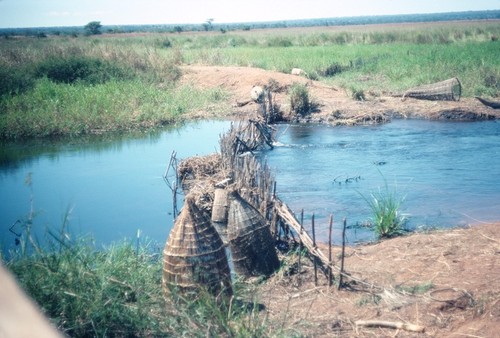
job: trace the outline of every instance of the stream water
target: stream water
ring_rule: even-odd
[[[280,125],[277,131],[279,146],[263,154],[276,176],[278,194],[298,214],[304,209],[306,228],[310,226],[310,219],[313,212],[318,235],[325,240],[330,214],[334,217],[334,236],[337,240],[343,217],[350,229],[348,236],[350,242],[373,239],[373,233],[362,226],[370,223],[372,214],[368,202],[372,197],[393,196],[394,200],[401,201],[401,212],[407,220],[406,227],[412,229],[423,227],[446,227],[500,220],[500,121],[491,121],[474,123],[413,120],[396,120],[388,124],[356,127],[343,127],[291,125]]]
[[[333,214],[336,234],[345,216],[350,229],[348,236],[350,243],[373,238],[373,233],[359,225],[369,223],[371,215],[366,199],[373,193],[388,191],[403,199],[401,209],[408,219],[408,228],[460,225],[500,219],[500,123],[495,121],[468,123],[398,120],[377,126],[345,127],[278,125],[278,147],[261,153],[273,170],[277,181],[277,193],[298,214],[303,207],[307,226],[311,215],[315,213],[318,237],[325,239],[329,215]],[[13,247],[18,234],[23,233],[32,203],[35,214],[32,229],[41,241],[48,228],[58,233],[67,218],[70,232],[75,235],[91,235],[98,244],[107,244],[127,238],[133,241],[139,228],[143,238],[148,238],[162,246],[172,226],[172,194],[162,178],[173,150],[179,159],[211,153],[218,149],[219,135],[229,129],[230,122],[207,121],[184,125],[172,130],[108,137],[96,137],[40,144],[3,144],[0,149],[0,245],[4,251]],[[32,184],[25,183],[28,176]]]
[[[136,134],[94,137],[39,144],[12,144],[2,145],[0,157],[0,244],[4,250],[13,246],[16,238],[15,232],[22,235],[30,210],[30,196],[33,195],[33,207],[35,214],[32,227],[39,241],[43,241],[48,229],[59,233],[67,214],[70,234],[81,236],[91,235],[99,246],[126,239],[133,240],[141,229],[141,238],[164,244],[172,226],[172,194],[163,177],[173,151],[177,152],[178,159],[215,152],[219,147],[219,135],[229,129],[230,121],[204,121],[185,125],[174,129]],[[31,172],[31,187],[24,182]]]

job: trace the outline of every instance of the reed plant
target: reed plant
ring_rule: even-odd
[[[372,192],[369,197],[366,196],[360,193],[361,197],[365,200],[371,210],[372,214],[371,224],[378,238],[389,238],[401,235],[406,231],[404,227],[407,220],[405,216],[401,212],[401,207],[405,199],[404,196],[399,195],[396,189],[391,190],[388,185],[387,181],[384,178],[384,188],[379,188],[376,192]]]

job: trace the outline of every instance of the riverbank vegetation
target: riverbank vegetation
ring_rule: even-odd
[[[185,84],[178,80],[182,77],[181,64],[191,64],[252,66],[289,73],[293,67],[302,68],[310,78],[348,89],[380,95],[400,92],[411,87],[458,76],[463,86],[463,96],[470,97],[477,95],[493,97],[497,96],[500,88],[500,61],[498,56],[500,21],[489,21],[329,27],[319,27],[223,32],[160,33],[142,34],[102,34],[98,36],[76,37],[50,36],[46,38],[11,37],[0,40],[0,139],[7,140],[66,135],[80,135],[154,127],[178,122],[203,112],[206,117],[230,113],[230,96],[221,89],[204,89]]]
[[[162,256],[150,242],[140,246],[126,240],[97,251],[91,240],[82,238],[72,241],[66,231],[59,233],[49,232],[49,243],[41,248],[28,234],[22,237],[18,248],[6,262],[6,266],[15,276],[23,290],[29,294],[55,326],[66,335],[72,337],[149,337],[172,336],[204,337],[208,336],[253,337],[267,336],[270,327],[259,313],[263,309],[249,287],[234,283],[235,296],[226,303],[217,303],[208,292],[199,294],[195,300],[176,294],[164,299],[161,284]],[[273,329],[273,336],[280,335],[280,329]]]

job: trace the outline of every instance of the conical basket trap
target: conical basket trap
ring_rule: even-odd
[[[223,294],[228,296],[232,294],[230,272],[222,240],[215,229],[211,224],[210,217],[196,206],[193,198],[187,197],[184,206],[171,231],[163,252],[163,269],[162,286],[166,295],[170,294],[173,289],[183,294],[192,292],[196,293],[203,287],[216,296]]]
[[[424,85],[414,88],[408,90],[404,93],[403,98],[410,97],[419,99],[436,100],[459,101],[461,96],[461,84],[458,78],[452,78],[447,80],[435,83]]]
[[[240,196],[237,192],[230,193],[230,203],[228,215],[228,239],[235,271],[240,275],[247,277],[263,275],[268,276],[272,274],[275,270],[279,268],[280,263],[274,246],[274,242],[269,228],[259,211],[252,206]]]

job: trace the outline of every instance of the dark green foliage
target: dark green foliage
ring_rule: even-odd
[[[161,47],[166,48],[170,48],[172,47],[172,43],[168,38],[164,40],[161,43]]]
[[[4,66],[0,66],[0,96],[7,95],[13,95],[22,93],[32,88],[34,84],[34,80],[33,76],[31,72],[24,68],[12,67]]]
[[[84,28],[85,32],[85,35],[96,35],[101,34],[101,30],[102,26],[100,22],[98,21],[91,21],[93,22],[89,22]]]
[[[365,101],[366,99],[365,94],[363,90],[359,88],[356,88],[352,87],[351,90],[351,96],[354,100],[359,101]]]
[[[500,78],[493,74],[489,74],[491,75],[486,76],[484,80],[484,85],[489,88],[500,89]]]
[[[340,64],[335,62],[336,63],[333,63],[324,69],[318,72],[321,76],[326,77],[331,77],[341,73],[347,68]]]
[[[85,57],[72,56],[68,58],[60,58],[52,57],[37,65],[36,75],[39,77],[46,77],[55,82],[71,84],[71,83],[80,82],[93,85],[103,83],[112,79],[117,79],[117,80],[130,78],[129,73],[123,68],[104,60]]]

